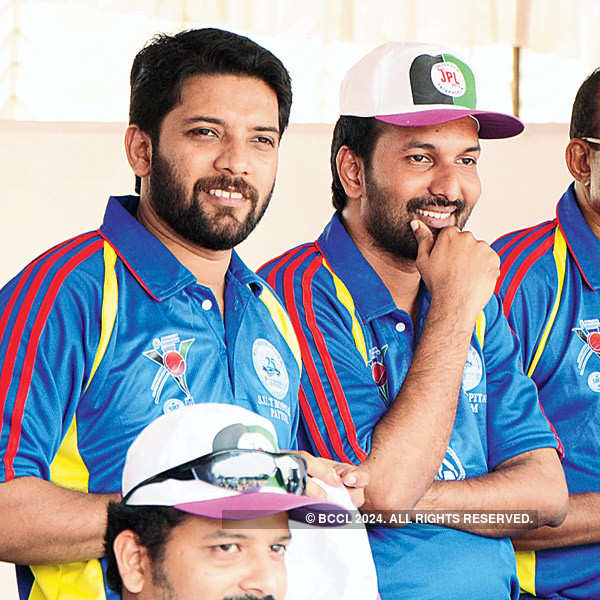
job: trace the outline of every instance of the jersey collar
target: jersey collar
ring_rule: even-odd
[[[594,290],[600,289],[600,262],[597,257],[600,256],[600,241],[594,234],[586,222],[577,203],[574,187],[572,183],[559,202],[557,208],[557,220],[564,234],[570,251],[586,283]]]
[[[341,222],[337,212],[332,218],[317,241],[319,247],[332,269],[342,280],[348,289],[355,303],[362,318],[366,321],[382,316],[397,309],[391,295],[383,282],[359,250]]]
[[[139,196],[124,196],[120,197],[110,197],[100,231],[101,235],[110,243],[133,275],[149,294],[158,301],[162,301],[196,281],[195,276],[177,260],[173,254],[152,234],[136,220],[135,215],[139,201]],[[249,285],[255,294],[259,294],[262,289],[262,280],[248,268],[234,251],[231,259],[226,278],[233,277],[245,285]]]

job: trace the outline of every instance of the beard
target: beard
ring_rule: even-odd
[[[417,209],[452,206],[456,208],[453,213],[457,227],[462,230],[470,215],[472,207],[468,208],[463,200],[449,201],[443,196],[427,195],[411,198],[403,208],[391,189],[377,183],[371,170],[367,175],[367,181],[366,185],[368,204],[368,211],[365,215],[365,227],[375,245],[386,252],[397,258],[414,261],[417,257],[418,251],[418,244],[410,225],[411,220],[418,219]],[[431,229],[435,239],[439,233],[440,229]]]
[[[270,201],[273,191],[274,183],[261,205],[258,190],[242,179],[223,175],[201,178],[195,182],[191,197],[187,197],[183,186],[177,175],[176,170],[167,159],[158,152],[152,158],[150,178],[150,202],[159,217],[177,234],[194,245],[213,250],[229,250],[247,238],[261,219]],[[201,192],[207,193],[212,189],[220,189],[241,193],[250,204],[250,210],[242,220],[236,219],[234,207],[214,207],[210,211],[201,200]]]

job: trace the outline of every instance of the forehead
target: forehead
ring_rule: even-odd
[[[242,75],[222,74],[192,75],[184,80],[181,86],[179,102],[166,116],[172,119],[200,116],[208,116],[214,118],[237,120],[250,123],[256,121],[257,126],[278,126],[278,102],[276,94],[272,88],[259,78]]]
[[[436,149],[454,151],[462,151],[467,148],[477,147],[479,143],[477,122],[472,117],[462,117],[462,118],[435,125],[420,127],[405,127],[393,125],[386,123],[381,123],[380,133],[377,139],[376,147],[387,147],[392,146],[396,148],[430,145]]]
[[[178,544],[193,540],[202,540],[217,544],[223,539],[223,543],[230,542],[233,537],[250,544],[263,543],[268,545],[274,543],[284,537],[289,537],[288,514],[285,512],[247,520],[240,520],[214,519],[190,514],[188,518],[175,527],[170,538],[173,542]]]

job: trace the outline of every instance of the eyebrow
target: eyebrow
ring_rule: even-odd
[[[402,150],[404,151],[408,150],[412,148],[419,148],[431,150],[436,150],[436,146],[430,143],[418,140],[412,140],[403,146]],[[477,145],[465,148],[462,152],[477,152],[481,151],[481,147],[478,143]]]
[[[226,126],[226,122],[219,118],[201,115],[190,117],[185,119],[184,122],[187,125],[191,125],[198,122],[202,122],[211,123],[222,126]],[[256,126],[251,129],[260,132],[271,132],[279,135],[279,128],[272,126]]]
[[[210,538],[221,539],[235,539],[246,540],[250,538],[248,536],[240,533],[233,533],[226,529],[220,529],[206,536],[206,539],[212,539]],[[279,536],[276,541],[279,542],[287,541],[291,541],[292,537],[290,533]]]

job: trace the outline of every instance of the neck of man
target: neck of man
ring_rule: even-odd
[[[421,277],[414,260],[397,257],[375,245],[369,234],[361,225],[360,221],[355,222],[343,219],[344,226],[363,256],[381,279],[391,295],[397,307],[409,313],[414,323],[418,311],[417,300],[420,285]]]
[[[576,181],[575,184],[575,191],[577,202],[586,222],[596,237],[600,240],[600,215],[597,210],[594,209],[594,204],[590,196],[590,187],[583,184],[583,183]]]
[[[213,250],[195,245],[183,238],[170,228],[156,213],[150,203],[140,200],[136,216],[137,220],[156,237],[160,240],[177,259],[185,267],[195,276],[198,283],[211,289],[216,299],[222,315],[224,313],[225,276],[231,260],[232,250]]]

